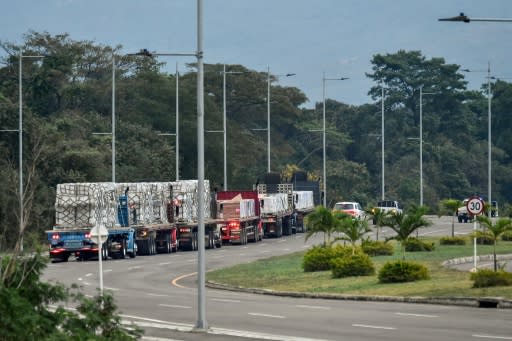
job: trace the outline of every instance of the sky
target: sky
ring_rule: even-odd
[[[240,64],[250,69],[277,75],[295,73],[294,77],[279,77],[278,85],[298,87],[308,97],[307,108],[323,100],[323,73],[326,78],[350,77],[346,81],[325,81],[325,96],[347,104],[358,105],[374,102],[367,94],[374,83],[364,74],[372,72],[371,58],[376,54],[392,54],[400,50],[420,50],[426,58],[441,57],[447,62],[475,71],[466,75],[469,89],[479,89],[486,80],[485,70],[490,62],[491,74],[498,78],[512,78],[512,22],[473,22],[469,23],[439,22],[439,18],[455,16],[462,12],[472,18],[512,18],[512,0],[203,0],[203,42],[205,63]],[[73,40],[88,41],[110,46],[122,45],[121,53],[134,53],[142,48],[161,53],[194,53],[197,48],[197,0],[2,0],[0,15],[0,41],[22,44],[24,35],[31,30],[49,33],[53,35],[68,33]],[[185,71],[185,63],[194,62],[195,57],[161,57],[169,66],[164,70],[173,74],[177,61],[181,72]]]

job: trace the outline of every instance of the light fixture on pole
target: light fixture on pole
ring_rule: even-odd
[[[270,68],[268,65],[267,72],[267,172],[270,173],[271,171],[270,153],[271,149],[270,138],[270,106],[271,102],[270,99],[271,83],[271,79]],[[277,77],[281,76],[290,77],[295,75],[295,73],[286,73],[288,74],[275,75],[273,75]]]
[[[345,80],[349,79],[348,77],[332,78],[325,78],[325,71],[322,76],[323,100],[323,126],[322,130],[323,150],[323,188],[324,192],[323,199],[323,206],[327,208],[327,191],[326,170],[326,106],[325,89],[325,85],[326,81],[339,80]]]
[[[512,19],[506,18],[471,18],[467,16],[463,13],[460,13],[459,16],[452,17],[446,18],[441,18],[437,20],[440,21],[445,21],[460,22],[469,23],[473,21],[474,22],[478,22],[476,21],[483,22],[512,22]]]

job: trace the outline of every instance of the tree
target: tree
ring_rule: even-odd
[[[408,213],[391,213],[383,219],[383,225],[391,228],[397,235],[387,238],[388,239],[395,239],[400,243],[402,251],[403,258],[405,261],[405,245],[411,234],[419,228],[429,226],[431,223],[422,216],[428,211],[428,208],[424,206],[413,206]]]
[[[455,216],[458,209],[458,208],[462,206],[462,202],[460,200],[452,199],[445,199],[441,201],[441,205],[442,205],[444,209],[448,211],[452,217],[451,229],[453,238],[455,235],[454,230]]]
[[[477,216],[477,220],[484,226],[484,231],[475,231],[475,237],[479,237],[488,238],[492,240],[493,244],[493,251],[494,271],[497,271],[497,265],[496,248],[497,242],[501,235],[508,231],[512,231],[512,220],[508,218],[502,218],[498,219],[495,223],[487,216],[480,215],[482,216]]]
[[[352,216],[341,213],[338,213],[334,216],[340,221],[337,225],[337,231],[342,232],[344,236],[335,238],[335,240],[345,240],[350,242],[352,246],[352,255],[355,255],[356,247],[356,243],[361,240],[362,240],[366,233],[370,232],[371,230],[368,225],[368,221],[364,219],[358,218],[353,218]]]
[[[331,240],[331,236],[334,231],[336,231],[339,222],[334,216],[331,211],[323,206],[318,206],[315,211],[309,214],[305,218],[305,223],[307,227],[305,238],[306,241],[312,236],[318,233],[323,233],[324,239],[324,245],[329,247],[332,243]]]

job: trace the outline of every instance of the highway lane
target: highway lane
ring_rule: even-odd
[[[362,302],[280,297],[206,289],[207,321],[212,330],[237,337],[253,337],[259,339],[294,340],[429,340],[435,338],[442,340],[491,339],[503,340],[512,339],[512,310],[466,308],[462,307],[374,302]],[[189,330],[197,319],[197,291],[196,286],[197,252],[180,252],[176,254],[150,256],[104,262],[104,287],[113,293],[125,319],[136,321],[147,330],[147,335],[168,337],[177,329]],[[278,239],[266,239],[260,243],[243,246],[225,246],[219,249],[206,250],[206,266],[208,270],[300,250],[322,241],[321,236],[313,238],[305,244],[303,234],[299,234]],[[57,279],[67,284],[76,283],[82,286],[85,293],[91,295],[95,294],[98,286],[98,263],[94,261],[50,264],[43,278],[48,280]],[[433,226],[420,230],[419,235],[449,235],[451,228],[451,219],[432,217],[435,222]],[[470,233],[473,224],[456,224],[457,233]],[[381,236],[391,233],[388,229],[382,229]],[[175,336],[178,340],[192,335]]]

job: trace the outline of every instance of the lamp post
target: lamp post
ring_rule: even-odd
[[[420,119],[419,117],[420,123],[420,135],[419,139],[420,149],[420,206],[423,206],[423,123],[422,125],[423,119],[423,95],[433,95],[437,93],[431,92],[423,92],[423,86],[424,85],[420,86]]]
[[[382,175],[381,184],[381,200],[384,201],[385,199],[385,160],[384,147],[385,145],[384,140],[385,136],[384,131],[385,127],[384,126],[384,113],[385,115],[384,106],[384,87],[382,84],[381,89],[381,177]]]
[[[322,76],[323,98],[323,126],[322,130],[323,152],[323,186],[324,190],[323,203],[323,207],[327,207],[327,191],[326,170],[326,108],[325,89],[325,85],[326,81],[337,80],[345,80],[350,78],[345,77],[335,78],[325,78],[325,71]]]
[[[12,129],[0,130],[0,132],[18,132],[19,152],[18,158],[19,174],[19,230],[20,236],[19,247],[19,251],[23,253],[23,242],[24,220],[24,202],[23,179],[23,102],[22,79],[22,70],[23,58],[43,58],[46,56],[40,55],[23,55],[23,51],[20,47],[19,54],[19,77],[18,81],[19,109],[19,116],[18,129]]]
[[[487,73],[488,71],[488,202],[489,206],[488,215],[490,219],[492,215],[491,183],[491,102],[490,79],[491,79],[490,72],[490,63],[489,61]],[[441,18],[437,21],[443,21],[460,22],[469,23],[473,21],[484,22],[512,22],[512,19],[508,18],[471,18],[467,16],[461,12],[458,16],[446,18]],[[470,71],[468,70],[461,70],[464,71]]]
[[[270,105],[271,103],[270,98],[271,82],[270,67],[268,67],[267,70],[267,172],[271,173],[270,158],[270,152],[271,148],[270,139]],[[274,76],[283,76],[288,77],[293,76],[296,74],[294,73],[286,73],[288,74],[276,75]]]

